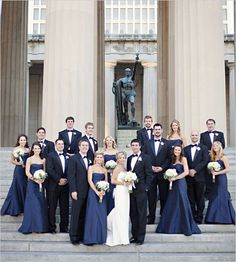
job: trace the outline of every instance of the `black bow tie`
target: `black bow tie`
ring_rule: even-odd
[[[191,147],[197,147],[197,144],[192,144]]]
[[[38,141],[39,144],[40,142],[40,144],[44,142],[42,141]]]
[[[73,132],[73,130],[67,130],[67,132]]]
[[[213,133],[214,135],[214,131],[208,131],[209,133]]]
[[[132,157],[138,157],[138,154],[133,154]]]
[[[150,128],[145,129],[148,131],[149,131],[153,130]]]
[[[87,158],[87,156],[84,156],[83,159]]]
[[[162,141],[160,140],[162,139],[156,139],[153,141],[158,142]]]
[[[90,137],[88,138],[93,140],[93,137]]]
[[[57,154],[60,156],[64,154],[62,153]]]

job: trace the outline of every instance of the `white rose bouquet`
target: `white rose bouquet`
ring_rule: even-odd
[[[117,164],[114,160],[110,160],[106,162],[105,167],[108,171],[110,173],[112,173],[115,168],[117,165]]]
[[[21,148],[16,148],[13,152],[13,157],[17,160],[21,160],[19,161],[23,162],[22,156],[24,155],[24,150]]]
[[[35,172],[33,176],[35,181],[36,180],[45,180],[47,176],[47,174],[44,170],[40,169],[36,171]],[[40,183],[39,186],[39,191],[42,192],[42,183]]]
[[[101,192],[101,191],[105,193],[107,191],[109,191],[109,183],[105,181],[98,181],[96,184],[96,189]],[[103,197],[104,196],[100,196],[99,199],[99,203],[102,203]]]
[[[215,161],[216,162],[209,162],[207,166],[208,170],[217,172],[221,170],[221,167],[219,163]],[[215,183],[215,175],[212,174],[213,183]]]
[[[168,179],[168,180],[172,178],[174,178],[178,176],[178,172],[177,174],[176,169],[167,169],[164,175],[164,179]],[[169,190],[172,190],[172,181],[170,181],[169,188]]]
[[[136,173],[129,171],[130,172],[126,172],[124,178],[124,182],[130,183],[130,185],[128,187],[129,193],[132,193],[132,188],[135,188],[135,183],[139,182],[138,181],[138,179]]]

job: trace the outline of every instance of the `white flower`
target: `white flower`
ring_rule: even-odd
[[[199,147],[197,147],[196,150],[200,151],[202,149]]]
[[[69,156],[66,156],[66,159],[69,159]]]
[[[73,135],[76,135],[76,132],[73,132]]]
[[[138,161],[142,161],[142,157],[140,157],[139,156]]]
[[[16,148],[13,152],[14,159],[15,158],[17,159],[23,156],[24,154],[24,150],[21,148]]]
[[[162,145],[164,145],[164,143],[162,142],[159,143]]]
[[[107,191],[109,191],[109,183],[105,181],[98,181],[96,184],[96,189],[99,191],[103,191],[105,193]],[[99,203],[102,203],[103,196],[100,196],[99,201]]]
[[[47,174],[44,170],[40,169],[36,171],[35,171],[34,175],[33,175],[35,179],[40,180],[42,180],[46,178],[47,176]]]
[[[216,162],[209,162],[207,166],[208,169],[211,170],[216,171],[216,172],[221,170],[221,167],[219,163],[215,161]]]
[[[215,136],[218,136],[220,134],[218,133],[214,133]]]
[[[136,173],[130,171],[128,172],[123,172],[119,174],[120,177],[122,181],[129,183],[130,183],[128,187],[129,193],[132,193],[132,188],[135,188],[135,184],[133,183],[138,182],[138,179]]]
[[[114,169],[117,165],[117,164],[114,160],[110,160],[106,162],[105,167],[108,169]]]
[[[164,175],[164,179],[168,179],[176,177],[178,175],[176,171],[176,169],[167,169]]]

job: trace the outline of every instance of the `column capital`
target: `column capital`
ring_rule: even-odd
[[[144,68],[152,68],[157,67],[157,62],[152,62],[142,61],[141,63]]]
[[[108,62],[110,61],[105,61],[105,68],[114,68],[117,64],[117,62],[116,61],[112,62],[114,61]]]
[[[234,69],[235,65],[235,63],[233,62],[227,62],[227,64],[226,64],[229,69],[232,70]]]

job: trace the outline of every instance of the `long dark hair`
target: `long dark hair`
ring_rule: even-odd
[[[173,165],[176,161],[176,157],[174,153],[174,149],[177,147],[181,148],[180,159],[179,159],[181,163],[182,161],[182,159],[184,155],[183,151],[182,146],[181,144],[175,144],[172,149],[171,154],[171,162]]]
[[[42,152],[42,148],[39,142],[34,142],[31,147],[30,154],[30,156],[33,156],[34,154],[33,149],[35,145],[40,147],[41,151],[39,155],[41,159],[43,159]]]
[[[28,137],[24,134],[20,134],[19,136],[18,134],[17,140],[15,146],[16,147],[20,145],[19,142],[19,141],[21,137],[25,137],[26,141],[25,148],[29,148],[28,141]]]

